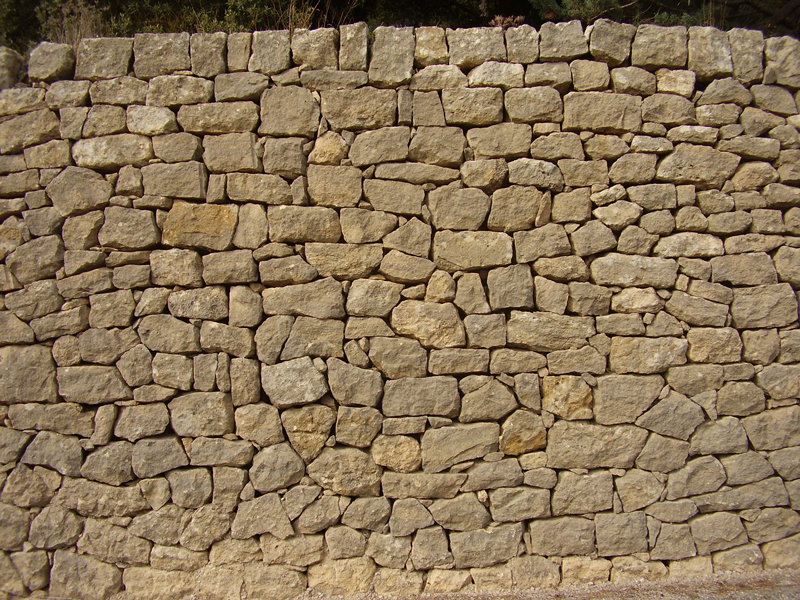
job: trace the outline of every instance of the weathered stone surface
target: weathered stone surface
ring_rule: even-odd
[[[422,439],[423,469],[426,473],[437,473],[459,462],[481,457],[497,449],[499,438],[499,426],[492,423],[482,423],[471,425],[456,425],[439,429],[427,430]]]
[[[665,372],[669,367],[685,364],[688,344],[685,340],[673,338],[632,338],[616,337],[612,339],[609,366],[611,370],[617,373],[640,373],[644,374]]]
[[[0,393],[6,403],[12,404],[26,402],[54,402],[56,398],[56,370],[48,349],[43,346],[7,346],[0,348]]]
[[[327,447],[317,459],[308,465],[308,475],[323,487],[339,494],[350,496],[374,496],[379,495],[381,470],[373,461],[369,454],[354,448],[332,449]]]
[[[502,562],[514,557],[517,553],[517,548],[522,536],[523,528],[521,524],[509,524],[468,532],[455,533],[451,535],[451,546],[456,568],[485,567]]]
[[[197,205],[186,202],[176,202],[167,217],[162,229],[162,241],[165,245],[177,247],[195,247],[213,251],[221,251],[229,248],[234,234],[237,220],[237,212],[236,207],[213,205]]]
[[[581,464],[585,468],[613,467],[620,468],[630,468],[639,453],[644,446],[647,435],[646,430],[630,425],[621,425],[609,427],[587,423],[559,421],[548,431],[547,464],[552,468],[575,468],[574,465]]]
[[[238,507],[236,515],[231,526],[231,535],[233,539],[246,539],[258,534],[269,533],[283,539],[293,534],[290,522],[281,504],[279,496],[274,493],[268,493],[256,499],[241,503]]]
[[[657,179],[666,180],[679,184],[692,184],[701,189],[720,188],[724,182],[732,176],[738,166],[740,158],[732,154],[715,150],[708,147],[688,144],[679,144],[673,152],[659,163],[657,171]],[[711,169],[709,165],[715,165]]]
[[[90,600],[105,600],[122,588],[122,572],[117,568],[90,557],[60,550],[55,553],[53,566],[50,578],[50,589],[52,594],[67,598],[86,598]]]
[[[369,590],[376,570],[375,563],[369,557],[360,557],[335,560],[330,559],[309,567],[308,572],[308,586],[324,594],[347,595],[363,593]]]

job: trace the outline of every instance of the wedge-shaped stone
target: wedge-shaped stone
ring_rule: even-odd
[[[605,426],[581,422],[558,421],[548,430],[547,467],[564,469],[579,468],[631,468],[636,458],[643,448],[648,435],[646,430],[632,425]]]
[[[60,126],[58,118],[54,112],[49,110],[39,110],[12,118],[0,124],[0,153],[5,154],[20,153],[23,149],[55,139],[59,137]]]
[[[247,539],[260,534],[269,533],[279,538],[284,539],[293,535],[291,524],[280,501],[280,497],[275,493],[269,493],[252,500],[240,503],[235,517],[231,526],[231,538],[236,539]]]
[[[697,427],[704,421],[705,416],[702,408],[681,394],[672,391],[670,394],[636,420],[637,425],[660,434],[684,440],[688,440]]]
[[[262,387],[274,405],[279,408],[284,408],[314,402],[324,395],[328,390],[326,379],[314,366],[310,357],[303,357],[274,365],[262,365],[261,374]]]
[[[499,441],[499,425],[492,423],[476,423],[478,424],[456,425],[427,430],[422,438],[423,470],[427,473],[438,473],[458,463],[482,457],[489,453],[497,450]]]
[[[513,311],[507,325],[507,339],[509,344],[521,346],[531,350],[549,352],[555,350],[564,350],[572,348],[579,348],[587,344],[587,339],[595,333],[592,317],[577,317],[565,316],[548,313]]]
[[[719,512],[712,514],[699,516],[690,523],[691,531],[698,554],[704,555],[742,545],[747,542],[748,538],[739,516],[731,513]]]
[[[382,408],[384,415],[388,417],[411,416],[440,416],[453,418],[458,415],[460,408],[460,399],[457,380],[453,377],[444,376],[417,378],[406,378],[388,381],[385,384]]]
[[[671,288],[674,284],[677,277],[678,263],[670,259],[632,255],[609,254],[598,258],[592,262],[590,269],[593,280],[596,284],[606,286]]]
[[[726,491],[720,491],[695,497],[693,499],[701,513],[705,513],[732,510],[745,510],[766,507],[785,506],[789,504],[789,499],[783,481],[778,477],[772,477],[759,482],[730,489]]]
[[[43,279],[50,278],[64,265],[64,245],[59,236],[52,235],[34,238],[18,247],[6,257],[6,264],[11,273],[18,281],[24,285]]]
[[[406,498],[453,498],[468,476],[464,474],[447,473],[443,474],[417,473],[406,474],[387,471],[382,475],[382,489],[385,497],[401,499]]]

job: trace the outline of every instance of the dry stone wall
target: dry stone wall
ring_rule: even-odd
[[[601,20],[585,30],[576,22],[506,29],[368,28],[363,23],[331,29],[222,34],[140,34],[131,39],[85,39],[76,48],[44,42],[29,54],[26,83],[0,91],[0,461],[0,590],[9,597],[46,595],[74,599],[286,599],[312,589],[332,594],[505,590],[800,566],[800,350],[797,289],[800,284],[800,41],[741,30],[623,25]],[[4,51],[0,80],[14,82],[21,57]]]

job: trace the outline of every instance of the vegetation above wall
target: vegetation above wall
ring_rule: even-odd
[[[538,27],[542,22],[580,19],[587,25],[602,17],[625,23],[710,25],[725,29],[740,27],[760,29],[769,35],[784,34],[800,35],[800,0],[675,0],[667,2],[656,0],[446,0],[435,2],[424,0],[261,0],[254,2],[236,0],[0,0],[0,43],[24,52],[41,40],[75,43],[82,37],[114,35],[130,35],[136,32],[170,32],[251,31],[255,30],[334,26],[364,20],[372,27],[380,25],[438,25],[448,27],[470,27],[486,25],[516,25],[527,23]]]

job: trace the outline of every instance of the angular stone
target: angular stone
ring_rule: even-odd
[[[151,195],[202,200],[206,198],[207,175],[205,166],[201,162],[191,161],[174,164],[151,164],[142,169],[143,183],[146,194]],[[226,213],[233,212],[230,207],[202,205],[193,209],[191,204],[184,202],[176,202],[170,212],[170,218],[163,226],[163,240],[166,245],[181,245],[168,241],[170,234],[187,245],[192,245],[190,241],[180,237],[181,235],[202,234],[209,236],[220,235],[222,230],[235,226],[235,213],[232,225]],[[218,229],[209,228],[208,224],[203,222],[211,214],[221,223]],[[195,227],[204,227],[199,231],[192,231],[190,222],[197,220]],[[195,244],[200,247],[206,247],[199,239]],[[175,228],[169,234],[167,228]],[[217,249],[209,245],[209,249]],[[184,232],[184,228],[189,230]]]
[[[644,446],[647,435],[646,431],[640,428],[628,425],[620,425],[612,427],[601,426],[589,423],[558,421],[548,432],[549,443],[547,448],[548,466],[552,468],[580,468],[597,468],[601,467],[622,468],[631,468],[636,457]]]
[[[414,53],[415,45],[414,32],[412,28],[387,27],[377,27],[372,34],[371,58],[368,73],[370,82],[377,87],[392,87],[410,82],[413,71]]]
[[[332,410],[327,407],[318,405],[313,405],[300,408],[292,409],[282,412],[281,419],[285,430],[292,446],[306,463],[310,462],[318,456],[329,436],[331,428],[336,421],[336,416]]]
[[[667,500],[671,500],[716,491],[725,482],[726,476],[724,468],[718,460],[711,456],[707,456],[690,460],[684,467],[670,473],[667,483]]]
[[[221,392],[195,392],[179,396],[169,403],[170,417],[171,426],[178,435],[185,437],[224,435],[233,432],[234,424],[233,407],[229,395]]]
[[[274,314],[291,314],[307,316],[318,318],[342,318],[344,314],[344,300],[341,290],[341,285],[331,277],[311,283],[277,288],[267,288],[262,293],[264,312],[269,315]]]
[[[455,533],[451,535],[450,541],[456,568],[484,567],[503,562],[515,556],[522,536],[523,528],[522,524],[509,524],[472,531]]]
[[[305,471],[305,466],[302,460],[294,451],[288,443],[281,443],[264,448],[255,456],[250,473],[250,478],[255,489],[261,492],[270,492],[293,485],[301,479]]]
[[[480,424],[460,425],[427,430],[422,438],[423,470],[427,473],[437,473],[459,462],[481,457],[497,449],[499,437],[499,425],[492,423],[478,423]]]
[[[692,184],[701,189],[720,188],[724,182],[732,176],[738,166],[740,159],[735,155],[725,152],[720,152],[709,147],[689,144],[679,144],[674,151],[659,163],[657,170],[657,178],[677,184]],[[708,165],[714,165],[713,169],[708,168]]]
[[[553,491],[552,502],[552,511],[555,516],[570,514],[579,514],[597,512],[609,509],[612,504],[613,481],[609,472],[603,471],[587,475],[579,475],[565,471],[559,474],[558,481]]]
[[[731,314],[735,326],[739,328],[752,328],[779,327],[787,325],[797,319],[797,301],[788,283],[776,284],[745,288],[734,288],[734,297],[731,307]]]
[[[454,417],[458,414],[460,402],[457,386],[457,381],[452,377],[439,376],[422,378],[409,378],[387,381],[385,385],[382,407],[384,415],[389,417],[400,416],[435,415],[450,417]]]
[[[240,503],[235,517],[231,526],[231,538],[236,539],[246,539],[258,534],[269,533],[283,539],[293,534],[290,522],[283,508],[278,495],[274,493],[269,493],[252,500]]]
[[[747,537],[738,515],[721,512],[708,515],[703,515],[698,517],[690,523],[691,530],[698,554],[703,555],[741,545],[747,541]]]
[[[616,285],[624,287],[633,286],[664,288],[669,288],[673,286],[677,275],[677,264],[674,260],[659,258],[617,254],[609,254],[592,261],[591,272],[593,278],[598,285]]]
[[[587,419],[592,418],[592,392],[588,385],[578,376],[567,375],[558,377],[545,377],[542,383],[542,408],[566,420]]]
[[[111,187],[100,175],[89,170],[76,167],[68,167],[48,184],[46,191],[61,215],[68,216],[83,213],[104,207],[112,193]]]
[[[55,553],[53,566],[50,577],[50,593],[64,598],[85,598],[89,600],[106,600],[122,588],[122,572],[116,567],[87,556],[83,556],[63,550],[59,550]]]
[[[540,352],[578,348],[586,345],[586,339],[596,333],[591,317],[571,317],[545,313],[513,311],[507,325],[507,335],[509,343]]]
[[[664,383],[663,378],[657,375],[640,376],[636,375],[608,375],[599,378],[594,393],[594,418],[599,424],[610,425],[622,423],[633,423],[640,415],[646,411],[658,396]]]
[[[394,125],[397,105],[397,96],[395,90],[380,90],[369,87],[352,90],[334,90],[321,92],[321,112],[333,129],[338,130],[346,129],[351,130],[373,129]]]
[[[609,356],[609,368],[616,373],[640,373],[645,374],[662,372],[672,366],[680,365],[685,363],[688,344],[685,340],[673,338],[630,338],[616,337],[612,339],[611,352]]]
[[[75,511],[80,515],[92,517],[100,517],[131,516],[148,509],[149,505],[141,493],[138,487],[117,487],[79,479],[66,478],[48,510],[56,511],[50,516],[56,521],[47,523],[43,529],[49,532],[57,531],[63,526],[65,531],[75,531],[75,541],[82,528],[82,522],[75,523],[75,515],[67,511],[57,516],[58,509],[67,509]],[[64,545],[72,545],[74,541]]]
[[[337,595],[349,595],[367,592],[371,587],[376,568],[375,563],[369,557],[360,557],[338,560],[328,559],[320,563],[310,566],[308,570],[308,586],[321,593]]]
[[[350,496],[374,496],[379,494],[381,469],[376,465],[368,454],[360,450],[353,448],[334,449],[326,448],[318,458],[308,465],[308,475],[324,488],[329,489],[339,494]]]
[[[101,245],[122,250],[137,250],[152,247],[160,242],[160,234],[153,214],[151,211],[112,206],[104,210],[105,221],[98,234],[98,240]]]
[[[673,392],[636,420],[636,424],[657,433],[680,439],[687,440],[704,419],[704,414],[702,409],[683,395]]]

